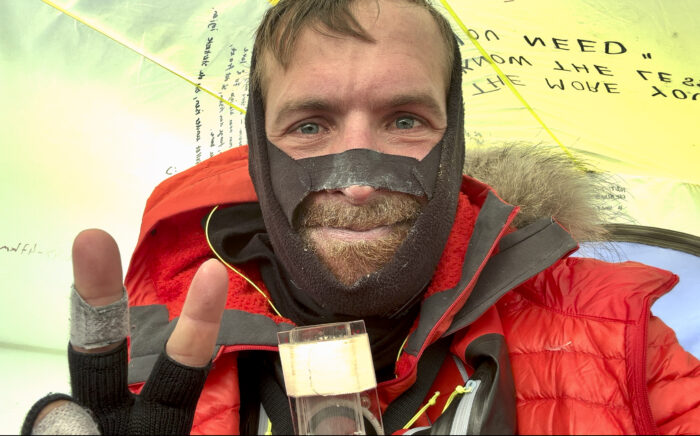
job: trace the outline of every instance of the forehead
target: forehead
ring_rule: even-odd
[[[353,6],[353,15],[374,42],[369,42],[348,36],[335,34],[331,29],[311,24],[303,28],[298,35],[290,61],[286,68],[281,65],[268,53],[264,53],[265,75],[265,101],[271,91],[273,96],[278,92],[286,92],[285,85],[291,81],[298,88],[308,86],[319,90],[325,87],[337,87],[339,83],[328,80],[328,73],[338,72],[360,85],[361,80],[376,79],[375,87],[381,90],[387,79],[411,81],[403,84],[414,86],[418,85],[433,86],[446,90],[448,73],[451,66],[447,64],[447,47],[437,24],[429,11],[420,6],[401,0],[359,0]],[[310,84],[314,77],[326,73],[325,80]]]

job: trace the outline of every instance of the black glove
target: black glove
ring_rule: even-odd
[[[127,434],[189,434],[193,421],[195,408],[206,379],[210,366],[198,368],[185,366],[169,358],[165,352],[161,353],[146,384],[139,395],[131,394],[127,384],[127,347],[125,341],[115,349],[104,353],[90,354],[77,352],[69,345],[68,352],[73,398],[62,395],[46,397],[35,404],[26,417],[21,434],[30,434],[40,410],[51,401],[59,399],[70,399],[89,410],[97,423],[102,435]]]

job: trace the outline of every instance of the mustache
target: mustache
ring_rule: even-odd
[[[367,230],[381,226],[392,225],[400,223],[413,223],[419,216],[423,207],[423,203],[419,197],[407,194],[394,192],[390,193],[381,193],[363,205],[353,205],[341,200],[328,200],[314,202],[312,196],[306,198],[300,205],[295,224],[296,229],[319,227],[343,228],[358,231]]]

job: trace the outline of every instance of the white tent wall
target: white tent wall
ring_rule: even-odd
[[[71,280],[70,249],[73,237],[83,228],[98,227],[109,231],[120,245],[125,269],[137,238],[142,210],[149,193],[160,181],[222,151],[246,143],[241,109],[246,105],[247,76],[254,29],[269,3],[263,0],[190,1],[82,0],[0,0],[0,126],[3,132],[0,165],[0,280],[3,284],[0,311],[0,369],[7,394],[0,401],[0,433],[15,433],[31,403],[49,390],[68,391],[65,351],[68,332],[68,291]],[[462,43],[468,149],[511,141],[536,143],[592,162],[618,179],[619,219],[700,235],[700,147],[697,132],[700,98],[700,60],[697,54],[700,2],[693,0],[546,1],[542,0],[452,0],[449,16]],[[482,57],[464,29],[481,45],[490,58]],[[509,80],[521,99],[506,85]],[[234,105],[223,103],[207,90]],[[434,1],[442,9],[446,2]]]
[[[18,433],[23,416],[34,401],[50,391],[69,392],[65,349],[68,337],[68,293],[72,277],[70,249],[74,236],[84,228],[100,227],[113,234],[121,249],[124,270],[137,239],[142,211],[150,191],[163,179],[225,149],[245,143],[241,115],[170,72],[41,1],[5,0],[0,1],[0,78],[2,145],[0,164],[0,196],[4,205],[0,214],[0,275],[3,303],[0,309],[0,371],[6,394],[0,401],[0,434]],[[122,24],[124,16],[113,12],[115,8],[136,19],[134,27],[126,26],[122,38],[132,37],[152,48],[161,47],[173,71],[180,68],[195,79],[201,70],[206,73],[203,85],[225,93],[226,98],[245,106],[251,34],[268,3],[256,1],[220,2],[216,5],[180,2],[180,6],[146,5],[142,2],[82,2],[63,2],[62,6],[80,6],[87,15],[115,18],[114,26]],[[215,14],[224,13],[238,25],[217,27]],[[189,31],[180,45],[171,43],[169,34]],[[223,130],[225,138],[212,141],[213,130]],[[189,29],[177,25],[182,19],[192,20]],[[179,59],[192,61],[178,66]],[[140,28],[150,32],[138,34]]]
[[[163,179],[221,151],[245,143],[241,114],[229,115],[232,110],[170,72],[39,1],[0,2],[2,42],[2,93],[5,104],[2,109],[4,155],[0,175],[4,207],[0,230],[0,252],[6,299],[12,303],[4,306],[2,316],[7,325],[20,325],[30,313],[37,314],[30,329],[2,330],[0,342],[18,342],[34,346],[63,347],[67,322],[65,314],[54,314],[59,299],[65,300],[71,275],[70,248],[74,236],[83,228],[101,227],[113,234],[121,247],[125,269],[138,234],[141,213],[150,191]],[[215,10],[208,6],[180,12],[201,19],[194,27],[201,29],[190,44],[198,48],[196,66],[221,78],[232,63],[227,99],[235,91],[233,101],[246,98],[250,38],[257,20],[252,20],[248,29],[235,28],[230,34],[209,30]],[[210,33],[218,36],[213,42],[224,45],[224,41],[242,41],[235,55],[230,55],[236,47],[226,44],[226,57],[219,50],[210,56],[208,68],[200,66]],[[251,8],[241,5],[238,19],[249,18]],[[249,1],[262,13],[267,5]],[[213,139],[214,127],[224,133]],[[163,22],[178,21],[173,17],[162,17]],[[178,52],[170,45],[164,51]],[[87,5],[99,5],[94,2],[81,2]],[[147,23],[152,16],[141,17]]]

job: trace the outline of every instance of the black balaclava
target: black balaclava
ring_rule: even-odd
[[[422,161],[360,149],[294,161],[268,140],[265,131],[264,107],[261,92],[252,85],[246,116],[246,127],[249,144],[249,169],[259,201],[265,225],[276,256],[290,281],[289,292],[298,294],[300,299],[311,299],[326,311],[329,316],[371,317],[394,318],[402,315],[415,304],[431,279],[453,225],[461,182],[464,159],[463,107],[461,83],[461,56],[456,42],[447,100],[447,128],[442,138]],[[292,224],[294,212],[305,196],[314,191],[341,188],[356,184],[426,196],[428,200],[403,243],[399,247],[391,261],[382,268],[349,286],[340,283],[312,251],[305,248],[304,242]],[[251,60],[253,69],[259,53],[254,52]]]

